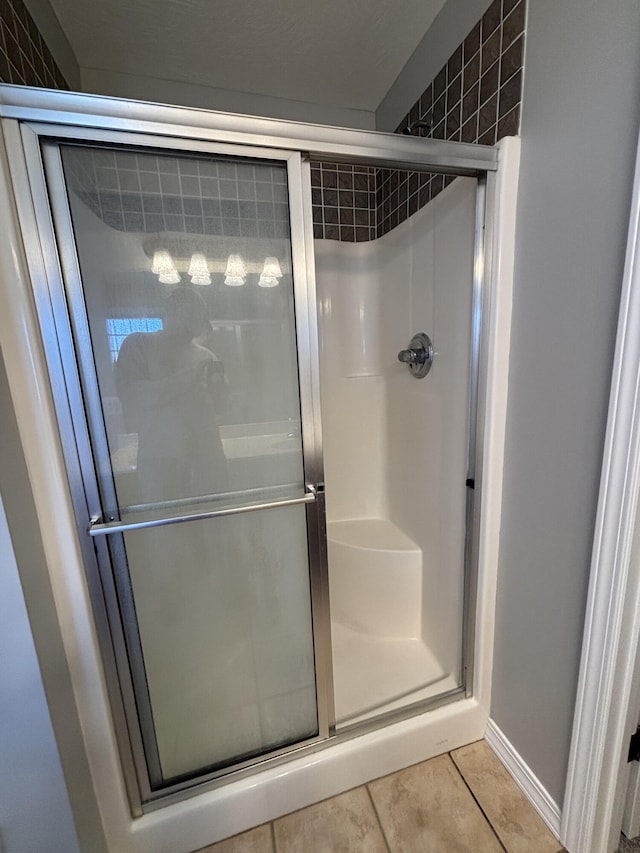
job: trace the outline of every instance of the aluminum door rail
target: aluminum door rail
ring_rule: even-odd
[[[366,164],[379,167],[473,176],[497,169],[498,157],[496,148],[491,146],[417,137],[367,130],[358,130],[184,107],[169,106],[97,95],[82,94],[3,84],[0,88],[0,116],[39,124],[54,123],[60,132],[61,127],[123,131],[196,140],[204,140],[305,152],[315,159],[328,159],[332,162]]]

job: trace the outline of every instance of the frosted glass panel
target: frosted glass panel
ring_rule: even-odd
[[[62,154],[106,429],[119,509],[253,488],[300,484],[303,479],[287,192],[286,164],[62,146]]]
[[[121,609],[146,751],[155,755],[156,787],[318,735],[306,519],[304,506],[255,510],[241,515],[166,525],[167,519],[208,509],[262,505],[275,497],[301,496],[304,484],[286,163],[62,145],[61,153],[81,278],[81,295],[70,298],[77,350],[81,363],[105,516],[124,519],[152,517],[163,525],[109,536],[109,546]]]
[[[161,766],[165,778],[177,777],[208,766],[224,765],[317,734],[315,679],[307,575],[300,570],[308,561],[304,507],[289,507],[225,518],[126,533],[125,540]]]

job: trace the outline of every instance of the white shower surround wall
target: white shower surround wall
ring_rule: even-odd
[[[74,693],[73,700],[85,735],[81,745],[58,727],[55,732],[67,772],[78,774],[75,781],[87,782],[74,758],[80,748],[86,754],[108,849],[126,853],[184,853],[483,736],[490,702],[495,593],[502,486],[502,470],[507,393],[514,230],[520,140],[504,138],[499,144],[499,171],[488,177],[488,270],[494,294],[487,308],[489,327],[483,474],[483,518],[480,531],[479,596],[476,627],[476,657],[474,697],[312,753],[164,807],[139,818],[132,817],[124,785],[95,628],[93,620],[43,352],[31,296],[25,253],[13,202],[0,205],[0,340],[17,421],[34,496],[38,524],[44,545],[53,600],[57,612]],[[4,159],[0,165],[0,194],[11,201],[15,195]],[[4,134],[14,148],[19,145],[18,131],[7,127]],[[65,695],[48,697],[59,708],[71,699]],[[29,198],[27,186],[18,178],[17,191],[23,199]]]
[[[363,692],[359,710],[374,706],[376,698],[395,698],[391,685],[385,690],[385,675],[375,661],[383,652],[376,646],[349,661],[341,659],[351,636],[354,644],[390,639],[389,654],[395,645],[402,658],[389,666],[399,693],[416,690],[431,681],[428,691],[409,697],[415,699],[450,689],[458,684],[461,653],[471,327],[476,181],[460,177],[434,200],[379,240],[363,243],[316,241],[316,282],[319,307],[321,383],[331,605],[335,647],[334,661],[337,720],[358,710],[357,682],[377,687]],[[428,332],[438,353],[432,371],[424,380],[416,380],[396,356],[416,332]],[[411,652],[398,648],[397,638],[414,641],[416,661],[411,672]]]

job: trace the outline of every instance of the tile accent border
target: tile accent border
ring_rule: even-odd
[[[506,736],[490,717],[487,724],[485,739],[490,746],[553,834],[560,842],[561,820],[561,809]]]
[[[400,133],[415,122],[426,121],[430,128],[416,131],[423,137],[476,144],[494,145],[501,137],[518,135],[520,124],[527,0],[492,0],[487,10],[450,57],[399,124],[395,132]],[[350,241],[376,239],[389,232],[438,195],[455,177],[394,170],[338,166],[326,163],[312,163],[312,190],[314,202],[314,237]],[[345,202],[336,203],[333,191],[336,185],[326,182],[336,170],[344,182],[349,171],[369,173],[368,198],[357,194],[353,178],[351,184],[345,183],[342,190],[352,190],[352,195],[344,194]],[[375,206],[370,197],[375,193]]]

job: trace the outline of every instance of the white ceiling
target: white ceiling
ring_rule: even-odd
[[[50,0],[81,68],[175,81],[311,103],[375,111],[442,6],[445,0],[88,0]]]

